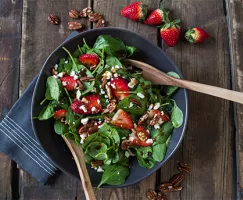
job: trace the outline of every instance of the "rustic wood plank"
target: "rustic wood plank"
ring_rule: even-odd
[[[156,44],[158,44],[157,37],[157,28],[145,25],[138,22],[131,21],[121,16],[120,12],[122,8],[131,3],[136,1],[134,0],[121,1],[113,0],[94,0],[94,11],[98,12],[104,15],[105,19],[109,22],[110,26],[115,27],[126,28],[130,30],[134,31],[147,38],[154,42]],[[156,175],[155,173],[143,181],[139,184],[127,188],[115,189],[101,189],[96,193],[99,198],[107,200],[108,199],[114,200],[119,199],[132,199],[136,200],[147,199],[146,194],[147,190],[151,188],[155,188],[156,179]],[[155,8],[159,6],[160,0],[144,0],[143,2],[147,4],[150,8]]]
[[[226,2],[226,6],[228,14],[229,32],[229,38],[231,61],[232,78],[233,82],[232,85],[235,90],[243,92],[243,86],[242,82],[243,72],[243,47],[242,43],[243,39],[243,29],[242,25],[243,21],[243,15],[242,11],[243,9],[243,5],[241,0],[231,0]],[[242,112],[243,106],[239,104],[234,104],[235,117],[236,135],[236,154],[237,164],[236,162],[237,168],[237,195],[238,199],[243,199],[243,142],[243,138],[242,134],[243,130],[243,114]]]
[[[0,94],[0,119],[3,119],[10,109],[13,104],[18,98],[18,88],[19,66],[19,54],[21,35],[21,23],[22,5],[22,1],[12,1],[4,0],[0,2],[0,43],[1,47],[0,52]],[[10,182],[17,177],[15,175],[16,169],[16,164],[9,160],[8,157],[1,153],[0,154],[0,199],[12,199],[15,195],[15,186]]]
[[[189,101],[189,113],[188,126],[182,146],[182,147],[171,160],[167,164],[174,170],[176,166],[174,160],[181,158],[192,165],[193,172],[187,175],[183,185],[184,189],[180,193],[176,194],[168,195],[169,199],[175,199],[179,198],[188,200],[193,199],[235,199],[234,187],[234,143],[233,114],[231,110],[230,103],[224,100],[188,91]],[[182,19],[182,27],[186,28],[189,26],[198,26],[206,29],[210,33],[211,38],[203,44],[197,45],[191,45],[181,40],[175,48],[168,48],[163,44],[164,48],[168,54],[182,71],[185,78],[191,80],[209,84],[226,88],[230,88],[230,72],[229,55],[227,35],[228,36],[226,18],[224,11],[223,0],[208,1],[204,0],[184,0],[182,1],[164,1],[166,7],[172,10],[172,17]],[[161,177],[166,176],[169,169],[161,168]]]
[[[89,2],[86,0],[81,1],[79,0],[44,0],[40,1],[24,0],[23,5],[23,14],[22,37],[21,64],[20,65],[21,70],[20,73],[20,90],[23,91],[39,71],[44,63],[44,62],[51,52],[59,45],[60,45],[71,32],[67,27],[67,23],[72,20],[68,15],[69,9],[75,9],[80,10],[88,6]],[[77,199],[77,193],[80,199],[84,199],[83,193],[80,190],[81,186],[78,180],[69,177],[63,173],[58,177],[53,186],[43,187],[28,174],[20,169],[20,195],[22,199],[50,200],[61,199],[65,200],[70,199]],[[47,21],[47,16],[51,13],[55,14],[60,17],[61,21],[60,25],[56,26],[51,24]],[[91,26],[87,19],[80,19],[78,20],[88,28]]]

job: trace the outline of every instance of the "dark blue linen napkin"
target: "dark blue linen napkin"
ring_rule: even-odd
[[[34,177],[39,182],[44,185],[49,183],[48,181],[53,179],[55,174],[59,171],[52,161],[48,157],[45,152],[42,148],[38,143],[36,139],[32,128],[31,117],[31,105],[34,88],[37,80],[38,75],[37,75],[18,100],[9,112],[1,122],[0,125],[0,152],[5,153],[8,157],[14,161],[23,169]],[[78,32],[72,32],[66,40],[67,40],[78,34]]]

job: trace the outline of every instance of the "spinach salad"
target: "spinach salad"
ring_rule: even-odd
[[[129,174],[129,160],[132,156],[136,158],[140,166],[148,169],[164,159],[173,129],[181,126],[183,122],[183,113],[171,97],[178,87],[170,86],[158,86],[152,85],[150,81],[144,79],[141,73],[141,71],[131,66],[125,66],[122,61],[127,57],[131,56],[137,49],[132,46],[126,46],[120,39],[112,37],[108,35],[100,35],[97,39],[93,47],[87,45],[84,39],[83,47],[78,45],[77,50],[72,54],[63,46],[63,50],[67,52],[68,57],[60,59],[58,64],[53,67],[51,76],[47,78],[46,85],[45,98],[41,103],[43,108],[38,117],[39,120],[43,120],[54,119],[54,129],[56,133],[73,139],[77,144],[81,144],[83,149],[86,163],[90,164],[92,168],[98,172],[103,172],[102,178],[98,187],[104,184],[119,185],[123,183]],[[179,78],[177,74],[169,71],[169,75]]]

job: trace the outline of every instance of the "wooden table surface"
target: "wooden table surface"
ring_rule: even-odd
[[[190,80],[226,88],[243,91],[243,0],[163,0],[164,6],[171,10],[171,16],[175,19],[182,19],[182,29],[191,26],[198,26],[206,29],[212,37],[204,43],[199,45],[191,45],[181,40],[175,48],[168,48],[159,38],[158,29],[128,20],[120,16],[120,10],[126,5],[135,0],[15,0],[0,0],[0,104],[0,120],[4,117],[26,87],[39,71],[48,56],[71,32],[67,27],[67,22],[71,20],[68,16],[68,11],[73,8],[79,10],[90,5],[97,12],[104,14],[106,20],[110,23],[109,27],[122,27],[136,32],[148,38],[164,50],[181,70],[185,78]],[[100,189],[97,193],[97,199],[126,199],[137,200],[146,199],[146,191],[150,188],[154,188],[167,179],[176,172],[176,163],[183,160],[191,164],[193,171],[188,175],[183,183],[183,191],[168,194],[168,199],[200,200],[223,199],[243,199],[243,106],[202,94],[188,91],[189,101],[189,115],[188,124],[184,140],[175,154],[163,167],[151,176],[140,183],[130,187],[119,189]],[[5,155],[0,154],[0,200],[5,199],[65,200],[84,199],[84,195],[81,189],[80,183],[64,174],[61,174],[53,186],[42,186],[27,173],[21,169]],[[50,13],[54,13],[61,17],[61,24],[56,27],[47,21],[47,17]],[[162,0],[142,0],[153,8],[158,7]],[[80,19],[87,30],[96,27],[86,19]]]

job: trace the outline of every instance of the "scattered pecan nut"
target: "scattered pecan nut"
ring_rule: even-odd
[[[53,24],[56,25],[58,25],[60,21],[59,17],[53,14],[50,14],[48,17],[48,21]]]
[[[112,102],[108,104],[107,107],[108,112],[111,113],[115,110],[117,106],[116,102]]]
[[[131,141],[127,140],[123,140],[121,144],[121,149],[126,150],[130,147],[131,143]]]
[[[79,12],[77,10],[73,9],[72,8],[69,12],[69,17],[76,19],[80,18],[79,17]]]
[[[109,122],[107,123],[111,122],[112,119],[106,116],[104,116],[106,122]]]
[[[165,193],[159,192],[158,191],[157,198],[156,200],[167,200],[166,196],[163,194]]]
[[[140,125],[145,121],[147,120],[149,116],[148,113],[144,113],[146,114],[143,114],[140,118],[138,122],[138,125]]]
[[[159,190],[162,192],[172,192],[174,189],[172,184],[170,183],[164,183],[160,185]]]
[[[81,81],[85,82],[86,81],[94,81],[96,79],[92,77],[81,77],[80,80]]]
[[[101,82],[102,80],[102,84],[101,87],[104,88],[107,82],[107,81],[106,77],[102,77]]]
[[[92,160],[91,163],[91,168],[94,168],[100,166],[104,164],[103,161],[99,160]]]
[[[98,126],[91,124],[87,124],[85,125],[80,128],[79,127],[78,133],[81,134],[90,134],[94,133],[98,131]]]
[[[157,200],[157,194],[154,190],[150,189],[147,193],[147,199],[150,200]]]
[[[57,70],[53,68],[52,71],[52,75],[57,75],[58,74]]]
[[[191,169],[190,165],[186,164],[188,163],[181,162],[179,164],[178,162],[178,167],[177,168],[179,171],[188,173],[192,171],[192,167]]]
[[[182,186],[175,186],[173,187],[174,191],[181,191],[182,190]]]
[[[95,22],[103,18],[103,16],[101,14],[97,13],[91,13],[88,15],[89,21],[94,22]]]
[[[108,98],[110,100],[113,98],[111,88],[110,86],[106,84],[105,87]]]
[[[82,91],[82,89],[83,91],[85,87],[84,86],[80,80],[77,80],[76,82],[78,86],[78,89]]]
[[[184,174],[180,173],[178,174],[177,174],[170,178],[169,182],[174,186],[174,187],[179,185],[184,179],[185,178]]]
[[[152,118],[153,119],[149,120],[148,124],[149,122],[149,125],[154,126],[156,123],[157,125],[160,119],[160,115],[155,114]]]
[[[96,28],[100,28],[105,27],[107,26],[107,22],[103,19],[99,19],[97,23],[96,24]]]
[[[82,28],[82,24],[80,22],[70,21],[72,22],[68,22],[68,28],[71,30],[78,30]]]
[[[134,98],[130,98],[130,102],[131,102],[141,108],[142,106],[141,102],[138,100]]]
[[[88,17],[89,14],[93,12],[92,9],[93,8],[88,7],[86,8],[85,8],[81,11],[79,15],[81,16],[79,17]]]

